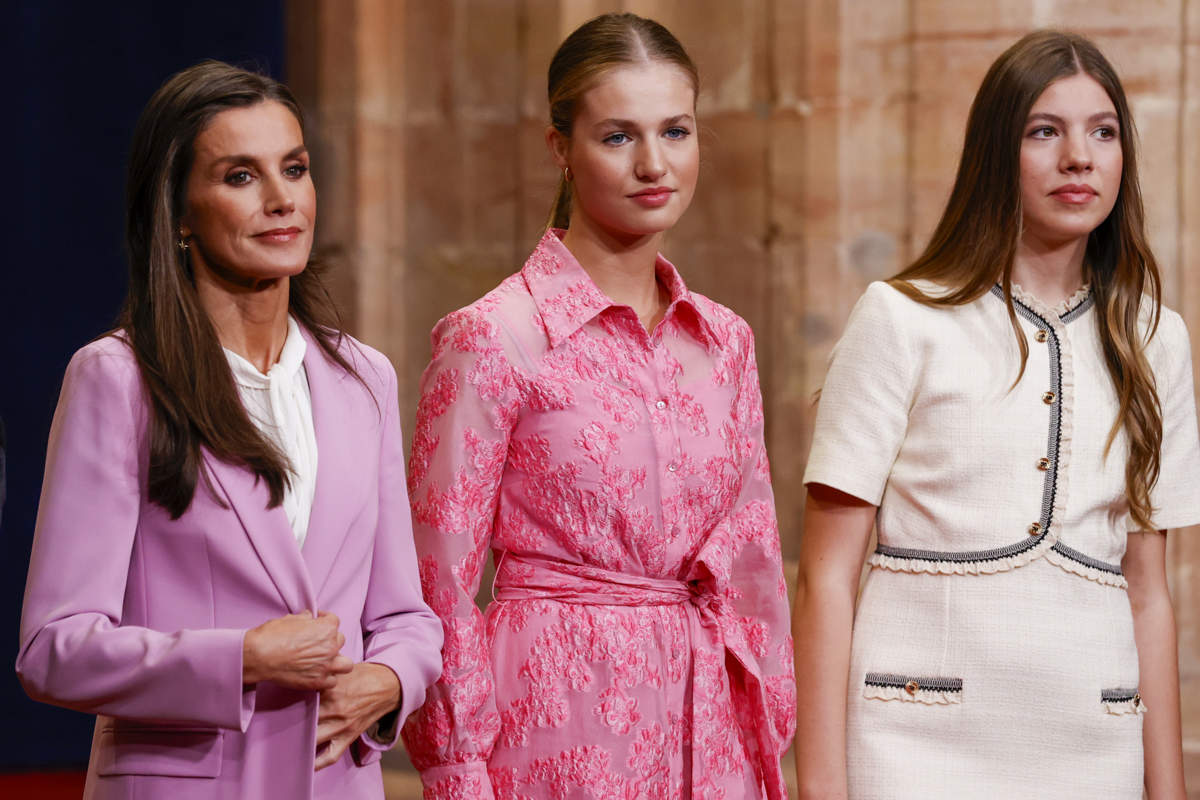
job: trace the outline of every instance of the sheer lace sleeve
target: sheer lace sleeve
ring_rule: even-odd
[[[422,774],[426,798],[485,798],[493,796],[485,767],[499,729],[491,668],[482,615],[474,603],[491,536],[510,432],[518,408],[516,384],[495,323],[473,306],[446,317],[432,332],[432,361],[423,376],[409,471],[409,489],[413,506],[414,528],[424,596],[444,625],[443,673],[439,681],[429,689],[425,705],[406,725],[403,736],[414,762]]]

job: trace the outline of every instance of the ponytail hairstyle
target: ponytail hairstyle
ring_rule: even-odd
[[[1147,238],[1136,160],[1136,132],[1125,93],[1113,67],[1091,41],[1075,33],[1039,30],[1018,40],[990,66],[971,107],[957,177],[947,205],[927,247],[917,259],[888,283],[918,302],[933,306],[953,306],[971,302],[1000,283],[1021,355],[1020,380],[1029,354],[1012,302],[1012,270],[1022,228],[1019,157],[1024,126],[1034,102],[1052,82],[1081,73],[1090,76],[1105,90],[1117,112],[1123,166],[1118,197],[1111,213],[1089,236],[1083,266],[1096,302],[1097,322],[1105,362],[1118,397],[1118,411],[1106,441],[1106,455],[1122,428],[1127,433],[1126,491],[1132,520],[1143,529],[1151,526],[1152,507],[1150,493],[1159,476],[1163,417],[1145,347],[1157,328],[1161,298],[1161,277]],[[926,295],[912,283],[921,280],[935,282],[948,290],[941,296]],[[1138,325],[1144,296],[1151,302],[1148,329],[1144,335]]]
[[[203,467],[202,450],[223,461],[245,467],[269,487],[269,507],[280,505],[290,476],[286,456],[257,430],[244,409],[215,329],[198,298],[188,252],[177,247],[179,223],[185,211],[186,185],[193,164],[195,139],[221,111],[271,102],[283,104],[303,126],[301,108],[287,87],[271,78],[216,61],[204,61],[173,76],[151,97],[135,128],[127,176],[126,240],[129,262],[129,287],[118,325],[133,352],[150,403],[148,497],[177,519],[190,507]],[[342,341],[341,318],[312,264],[289,280],[289,312],[314,338],[326,357],[362,383],[362,379],[339,350]]]
[[[560,45],[551,61],[548,72],[548,95],[551,125],[566,138],[570,137],[580,98],[609,70],[618,66],[656,61],[672,64],[684,70],[697,94],[699,89],[699,74],[695,65],[677,38],[658,22],[629,13],[608,13],[595,18],[577,28]],[[569,226],[571,206],[571,189],[565,176],[560,176],[549,222],[550,228],[565,228]]]

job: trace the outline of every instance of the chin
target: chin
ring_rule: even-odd
[[[679,219],[679,215],[671,213],[663,215],[658,218],[651,217],[634,220],[626,220],[621,224],[610,226],[611,230],[625,236],[652,236],[665,232],[672,228]]]
[[[239,271],[245,278],[257,281],[268,280],[274,280],[293,277],[303,272],[307,265],[307,262],[299,264],[261,264]]]
[[[1039,239],[1048,242],[1068,242],[1087,237],[1103,223],[1105,219],[1089,220],[1074,218],[1049,221],[1049,224],[1027,224],[1026,229]]]
[[[1102,220],[1093,224],[1082,224],[1066,226],[1051,230],[1051,236],[1060,240],[1069,241],[1086,238],[1101,225],[1103,221]]]
[[[307,268],[307,262],[287,266],[274,271],[274,277],[293,277],[302,273]]]

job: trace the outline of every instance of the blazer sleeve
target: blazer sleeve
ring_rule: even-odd
[[[243,630],[211,629],[166,632],[120,624],[142,501],[139,455],[144,436],[146,409],[136,364],[123,342],[109,337],[79,351],[68,367],[50,435],[46,467],[23,606],[16,671],[24,688],[33,699],[87,712],[134,719],[245,730],[253,712],[255,693],[242,683]]]
[[[368,587],[361,623],[365,638],[363,661],[386,665],[397,675],[401,686],[401,703],[397,711],[383,716],[377,729],[363,734],[359,740],[366,750],[359,749],[358,762],[364,764],[379,758],[379,751],[390,749],[398,739],[400,727],[408,716],[424,703],[427,689],[441,674],[442,623],[422,599],[405,476],[403,442],[400,427],[397,389],[395,372],[388,363],[384,371],[387,376],[381,441],[379,481],[379,515]]]

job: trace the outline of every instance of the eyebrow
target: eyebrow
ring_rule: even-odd
[[[610,118],[597,122],[593,127],[597,128],[604,127],[629,128],[635,128],[639,127],[638,123],[625,119]],[[666,119],[661,123],[666,126],[671,126],[692,118],[691,113],[683,113]]]
[[[246,154],[232,154],[215,160],[213,165],[220,165],[230,163],[256,163],[259,161],[258,157]],[[307,153],[307,148],[303,144],[294,148],[283,156],[282,160],[288,160],[296,158]]]
[[[1066,123],[1064,119],[1054,114],[1043,112],[1031,113],[1027,119],[1027,123],[1037,120],[1045,120],[1064,127]],[[1104,120],[1110,120],[1119,123],[1119,119],[1115,112],[1107,111],[1103,111],[1090,115],[1087,120],[1088,125]]]

